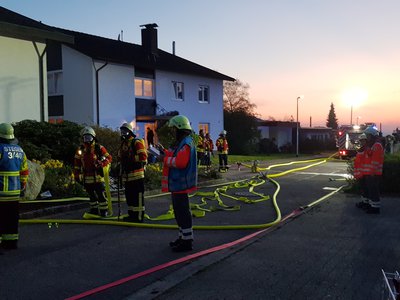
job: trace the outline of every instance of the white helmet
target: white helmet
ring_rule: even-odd
[[[227,131],[226,130],[222,130],[220,134],[221,135],[226,135],[227,133]]]
[[[373,126],[370,126],[366,128],[364,132],[367,135],[377,136],[379,135],[379,131]]]
[[[81,134],[82,136],[87,135],[91,135],[93,138],[96,137],[96,133],[95,133],[94,129],[88,126],[84,127],[81,131]]]

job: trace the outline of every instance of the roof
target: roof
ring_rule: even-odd
[[[263,120],[259,120],[258,125],[258,126],[275,127],[283,127],[292,128],[296,128],[296,122],[282,121],[277,121]]]
[[[222,80],[233,81],[236,79],[223,74],[162,50],[159,48],[156,55],[149,53],[140,45],[83,33],[55,27],[49,26],[4,8],[0,6],[0,22],[5,22],[61,34],[74,37],[74,44],[67,45],[94,59],[115,63],[130,65],[137,67],[155,70],[157,69],[172,72],[197,75]]]
[[[53,30],[47,26],[6,9],[4,7],[0,7],[0,35],[3,36],[20,39],[34,41],[44,42],[47,40],[53,40],[61,42],[72,43],[74,40],[72,36]]]

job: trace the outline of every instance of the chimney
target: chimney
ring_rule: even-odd
[[[141,29],[142,45],[144,47],[145,51],[155,55],[157,54],[158,47],[157,34],[157,29],[155,29],[159,26],[155,23],[151,23],[153,24],[148,24],[140,25],[140,27],[145,27]]]

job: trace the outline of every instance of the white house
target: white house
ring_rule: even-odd
[[[47,40],[46,49],[47,58],[48,110],[48,120],[54,122],[67,120],[83,124],[106,126],[116,129],[124,122],[132,122],[136,127],[140,135],[144,137],[145,127],[156,128],[158,120],[165,118],[166,113],[176,111],[187,116],[191,121],[194,130],[204,129],[215,138],[223,128],[223,80],[233,81],[233,78],[204,67],[157,48],[157,24],[142,25],[142,45],[139,45],[48,26],[12,12],[7,13],[19,16],[14,18],[16,23],[28,20],[33,28],[44,26],[50,31],[73,37],[73,42],[61,40]]]
[[[19,16],[0,6],[0,108],[0,122],[13,122],[25,119],[32,119],[46,121],[48,120],[47,105],[46,56],[46,41],[53,40],[60,42],[72,43],[74,38],[61,33],[48,30],[47,26],[41,26],[41,24],[35,21],[32,22],[28,19],[21,20]],[[37,25],[32,28],[32,24]]]

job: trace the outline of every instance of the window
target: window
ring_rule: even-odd
[[[154,87],[153,89],[154,84],[154,80],[150,79],[135,78],[134,83],[135,81],[135,97],[150,98],[154,98]]]
[[[175,100],[178,100],[183,101],[184,99],[184,86],[183,82],[177,82],[173,81],[172,83],[173,89],[173,96]]]
[[[199,123],[198,128],[198,133],[201,130],[203,130],[204,134],[209,133],[209,123]]]
[[[198,95],[198,101],[202,103],[209,103],[209,86],[205,85],[201,85],[199,86]]]
[[[61,95],[63,94],[63,75],[62,71],[51,71],[47,73],[48,92],[48,96],[52,96]]]

